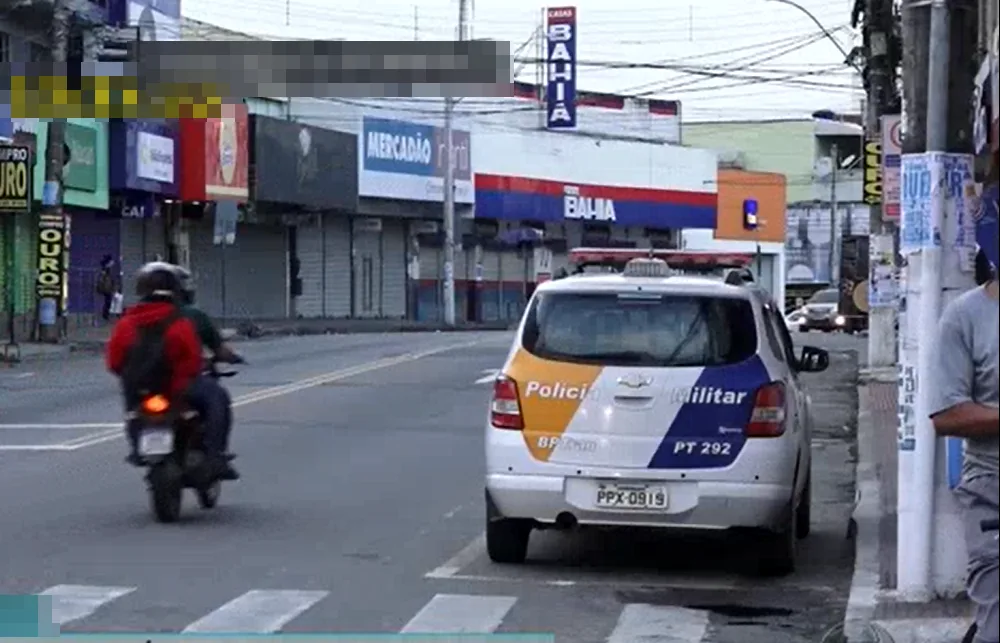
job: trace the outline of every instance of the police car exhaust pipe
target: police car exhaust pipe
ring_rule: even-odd
[[[574,529],[577,525],[578,521],[574,515],[568,512],[562,512],[556,516],[555,527],[556,529],[566,531]]]

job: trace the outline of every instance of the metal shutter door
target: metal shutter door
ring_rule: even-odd
[[[122,280],[122,289],[125,305],[134,304],[137,299],[135,292],[135,274],[143,264],[156,258],[157,254],[165,259],[167,255],[166,233],[164,219],[158,218],[126,219],[121,220],[120,245]]]
[[[296,244],[297,253],[300,264],[299,276],[302,282],[302,293],[295,300],[295,312],[297,316],[308,318],[318,318],[324,316],[324,260],[323,217],[317,217],[315,225],[306,224],[297,226],[294,233],[297,235]]]
[[[361,318],[371,318],[378,317],[381,303],[381,232],[362,231],[355,228],[354,235],[354,255],[353,259],[355,288],[355,316]]]
[[[323,261],[325,273],[324,307],[326,317],[346,318],[351,316],[351,240],[350,220],[342,216],[330,214],[322,217],[323,224],[322,237],[325,250]]]
[[[287,317],[287,228],[283,225],[238,225],[235,245],[226,249],[226,309],[228,318],[245,319],[281,319]],[[221,246],[215,249],[221,253]]]
[[[406,249],[407,243],[405,226],[402,221],[384,220],[382,247],[382,285],[383,305],[382,316],[392,318],[406,318],[406,289],[407,285],[406,264]]]

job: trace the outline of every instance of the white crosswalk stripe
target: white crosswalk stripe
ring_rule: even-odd
[[[472,634],[491,634],[500,626],[504,618],[518,600],[514,597],[498,596],[459,595],[437,594],[403,628],[399,633]]]
[[[285,627],[329,596],[330,592],[313,590],[271,590],[253,589],[211,611],[183,628],[182,634],[238,634],[255,635],[278,634]],[[518,597],[502,595],[435,594],[398,632],[407,635],[490,635],[500,630],[510,632],[518,625]],[[708,612],[677,607],[636,604],[622,606],[613,627],[608,613],[596,618],[593,627],[602,632],[610,632],[604,643],[703,643],[707,641],[710,621]],[[114,601],[136,592],[138,588],[78,585],[57,585],[39,593],[52,599],[53,619],[56,624],[77,627],[101,608],[112,609]],[[545,623],[532,623],[534,631],[552,631]],[[114,616],[106,611],[94,618],[106,620]],[[146,629],[159,630],[159,624],[149,623]]]
[[[283,627],[329,594],[325,591],[269,590],[251,590],[187,626],[183,631],[187,633],[241,633],[266,634],[278,632]]]
[[[496,377],[499,372],[499,369],[487,369],[482,371],[482,376],[476,380],[475,380],[474,384],[479,385],[491,384],[495,381]]]
[[[118,587],[75,585],[57,585],[44,590],[41,595],[51,597],[52,601],[52,616],[54,624],[61,625],[85,618],[93,614],[103,606],[134,591],[135,587]]]
[[[708,629],[709,617],[707,612],[676,607],[670,607],[641,604],[629,604],[624,607],[615,628],[609,637],[607,643],[635,643],[641,641],[645,643],[689,643],[702,641]]]

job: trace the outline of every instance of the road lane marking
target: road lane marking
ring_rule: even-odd
[[[499,369],[485,369],[481,371],[484,375],[475,381],[474,384],[479,385],[487,384],[491,383],[495,381],[496,377],[500,371]]]
[[[434,355],[477,345],[481,342],[477,340],[438,347],[421,351],[373,361],[318,375],[284,385],[269,387],[234,398],[232,405],[234,409],[251,404],[332,383],[371,372],[416,361]],[[83,426],[103,430],[77,438],[71,441],[49,445],[0,445],[0,452],[7,451],[62,452],[75,451],[119,439],[123,429],[123,422],[115,423],[93,424]],[[33,427],[39,429],[58,427],[70,428],[74,425],[7,425]]]
[[[607,639],[607,643],[635,643],[639,641],[651,643],[694,643],[703,640],[709,626],[709,612],[676,607],[669,607],[639,604],[627,604],[621,612],[615,628]]]
[[[102,606],[135,591],[135,587],[114,587],[79,585],[58,585],[49,588],[40,593],[41,596],[47,596],[52,598],[52,617],[55,624],[60,625],[88,617],[94,613]]]
[[[90,423],[68,424],[47,424],[43,423],[29,424],[0,424],[0,430],[83,430],[104,429],[121,426],[121,422],[116,423]]]
[[[474,539],[460,551],[444,563],[426,574],[424,578],[441,579],[452,578],[468,565],[474,562],[482,556],[486,551],[486,536],[484,532]]]
[[[249,634],[269,634],[277,632],[285,625],[330,594],[326,591],[272,590],[251,590],[187,626],[182,633]]]
[[[514,597],[501,596],[457,595],[437,594],[400,630],[400,634],[491,634],[500,626],[504,618],[518,600]]]

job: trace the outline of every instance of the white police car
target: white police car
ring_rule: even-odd
[[[825,351],[807,346],[797,355],[780,309],[745,270],[732,269],[751,260],[751,256],[657,251],[577,249],[570,253],[576,265],[624,266],[624,272],[574,276],[540,285],[531,298],[508,357],[495,383],[486,430],[487,550],[493,562],[523,563],[532,529],[596,525],[719,530],[744,527],[753,538],[757,572],[778,575],[794,571],[797,542],[810,531],[811,419],[799,373],[826,369],[830,358]],[[677,273],[678,266],[716,274],[694,276]]]

